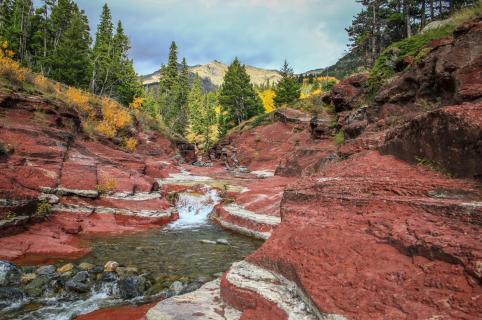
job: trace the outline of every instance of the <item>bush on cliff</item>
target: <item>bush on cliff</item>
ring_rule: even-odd
[[[449,22],[438,28],[430,29],[426,31],[392,44],[382,52],[375,62],[370,72],[369,79],[369,92],[373,95],[377,92],[386,81],[397,73],[403,71],[408,65],[407,60],[417,61],[423,58],[430,50],[424,50],[431,41],[451,36],[456,28],[465,22],[473,19],[482,17],[482,1],[480,1],[472,7],[461,10],[457,12],[450,18]],[[410,57],[413,59],[408,59]]]

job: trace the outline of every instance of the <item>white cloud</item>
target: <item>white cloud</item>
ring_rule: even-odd
[[[216,59],[229,63],[234,56],[238,56],[245,63],[268,68],[279,68],[285,58],[294,66],[295,71],[299,72],[332,64],[343,54],[347,39],[344,28],[350,24],[351,18],[358,10],[358,5],[352,0],[194,0],[186,1],[164,0],[107,0],[115,19],[121,19],[131,39],[133,48],[131,53],[139,73],[153,72],[166,59],[168,47],[171,40],[175,40],[178,44],[181,56],[186,56],[189,64],[201,64]],[[93,26],[97,24],[103,2],[88,0],[78,0],[79,7],[86,9]]]

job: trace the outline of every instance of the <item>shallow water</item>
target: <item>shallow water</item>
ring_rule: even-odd
[[[104,265],[106,261],[115,260],[121,265],[136,267],[143,273],[148,273],[154,278],[161,274],[166,275],[174,275],[186,279],[208,281],[214,278],[214,274],[226,271],[233,262],[241,260],[259,247],[262,242],[229,232],[210,222],[208,216],[220,199],[214,190],[206,188],[205,193],[180,193],[176,206],[180,216],[178,220],[160,229],[133,234],[113,236],[98,236],[86,237],[82,239],[83,245],[91,247],[93,252],[75,262],[89,262],[96,265]],[[3,312],[6,319],[66,320],[71,319],[80,314],[91,312],[97,309],[127,303],[111,296],[116,287],[98,287],[92,291],[89,299],[85,301],[61,301],[54,299],[46,299],[39,301],[35,301],[35,305],[25,305],[20,309]],[[200,241],[205,240],[215,241],[219,239],[226,239],[230,245],[208,244]]]

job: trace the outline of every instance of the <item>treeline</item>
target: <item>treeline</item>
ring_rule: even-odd
[[[172,42],[169,50],[168,61],[160,67],[160,81],[157,90],[149,90],[143,108],[154,117],[159,117],[161,122],[170,130],[180,135],[187,137],[189,141],[196,144],[199,149],[206,151],[220,138],[230,130],[243,122],[281,105],[293,103],[300,97],[301,84],[286,61],[281,70],[282,79],[276,84],[267,84],[261,87],[255,87],[252,83],[244,65],[236,57],[229,66],[222,85],[219,89],[211,92],[203,92],[199,75],[190,76],[188,67],[185,57],[179,63],[178,54],[178,48],[175,42]],[[266,97],[261,93],[267,90],[272,91],[273,95],[269,97],[270,102],[266,102]],[[267,104],[274,106],[267,108]]]
[[[93,93],[114,98],[125,104],[129,103],[142,92],[142,87],[134,70],[132,61],[128,57],[128,52],[130,48],[129,41],[120,21],[114,27],[110,10],[106,4],[103,8],[101,18],[93,43],[86,14],[71,0],[43,0],[39,6],[35,7],[32,0],[1,0],[0,5],[0,41],[7,41],[9,48],[15,52],[15,58],[34,71],[62,83],[84,89],[88,89]]]
[[[371,65],[383,50],[392,43],[411,36],[421,31],[430,22],[447,18],[454,12],[464,7],[470,6],[475,4],[478,0],[363,0],[356,0],[363,5],[362,11],[355,16],[351,26],[346,29],[349,35],[351,44],[351,50],[365,57],[366,65]]]

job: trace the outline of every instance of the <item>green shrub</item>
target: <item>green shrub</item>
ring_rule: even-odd
[[[335,143],[335,144],[339,146],[344,144],[345,140],[344,132],[343,131],[339,131],[334,137],[333,139]]]
[[[443,38],[452,34],[455,28],[456,27],[450,24],[440,28],[427,31],[427,32],[419,34],[392,44],[382,52],[375,62],[369,76],[369,89],[371,93],[377,92],[386,80],[403,70],[397,70],[401,65],[403,68],[403,59],[409,56],[418,57],[418,61],[424,58],[418,54],[422,54],[426,55],[429,51],[424,49],[425,46],[434,40]]]
[[[414,56],[416,62],[421,61],[430,51],[426,46],[432,41],[452,35],[453,31],[459,26],[465,22],[482,16],[482,1],[478,1],[474,6],[463,9],[453,14],[449,22],[439,28],[428,30],[426,31],[392,44],[382,52],[375,62],[371,70],[369,77],[369,90],[372,96],[378,91],[385,81],[393,76],[398,72],[403,71],[398,69],[399,67],[404,68],[403,59],[409,56]]]

